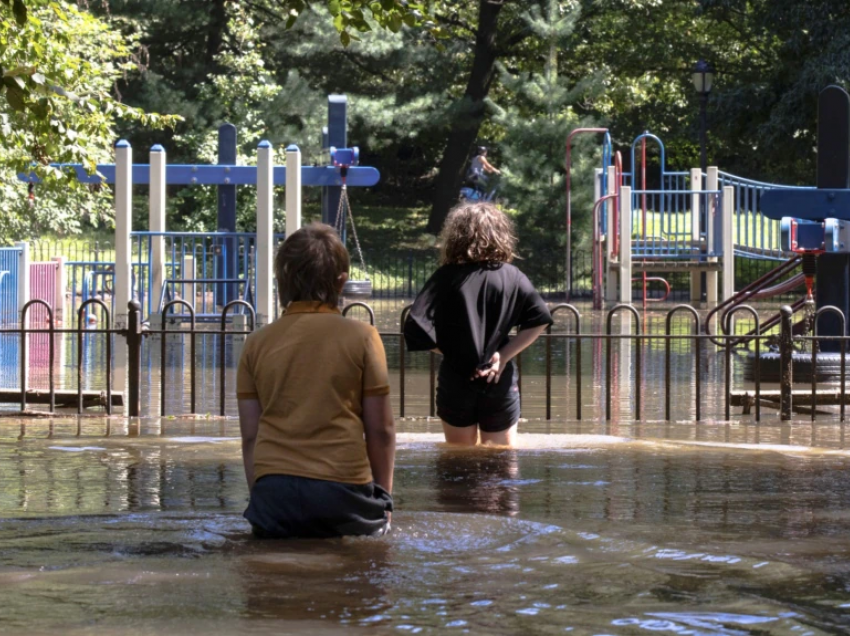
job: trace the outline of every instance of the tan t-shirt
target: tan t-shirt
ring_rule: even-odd
[[[344,318],[336,308],[316,302],[296,302],[290,304],[285,314],[273,323],[247,337],[237,372],[237,399],[258,399],[262,408],[254,459],[255,475],[257,479],[270,474],[284,474],[356,484],[369,483],[372,476],[365,445],[362,412],[362,397],[389,394],[388,373],[384,347],[375,328],[365,323]]]

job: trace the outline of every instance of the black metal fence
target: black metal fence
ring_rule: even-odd
[[[587,318],[572,304],[558,304],[550,307],[557,326],[543,334],[536,356],[527,352],[517,358],[521,392],[526,376],[534,379],[547,421],[553,417],[553,385],[556,378],[566,379],[573,388],[563,398],[561,418],[586,418],[586,390],[600,406],[592,417],[601,419],[680,420],[683,401],[691,402],[686,418],[698,423],[705,420],[706,407],[713,399],[704,389],[711,386],[723,401],[723,411],[713,418],[729,420],[736,405],[760,422],[763,407],[776,407],[782,419],[791,419],[793,413],[830,415],[844,422],[846,398],[845,352],[848,336],[817,334],[822,317],[828,317],[844,334],[845,316],[835,307],[823,307],[812,317],[812,335],[795,335],[791,307],[781,307],[778,331],[763,330],[759,312],[747,305],[734,306],[720,318],[724,329],[709,334],[698,312],[689,305],[678,305],[663,315],[663,327],[650,332],[644,326],[648,317],[630,305],[619,305],[604,313],[589,316],[597,332],[586,330]],[[131,302],[125,324],[115,326],[106,305],[95,298],[88,303],[104,315],[98,327],[91,327],[85,319],[88,305],[77,311],[77,328],[55,328],[50,307],[44,301],[32,300],[24,307],[22,324],[28,325],[32,307],[43,306],[48,316],[47,328],[20,327],[0,329],[0,335],[17,337],[20,342],[20,389],[2,391],[3,401],[17,403],[23,412],[36,400],[55,412],[57,405],[74,406],[79,414],[96,403],[111,415],[116,404],[123,404],[125,415],[142,415],[142,394],[159,392],[159,405],[149,401],[146,415],[181,415],[185,408],[182,403],[169,413],[166,386],[169,347],[188,345],[188,414],[198,413],[197,392],[204,388],[198,380],[196,346],[199,339],[212,337],[219,340],[209,371],[214,374],[218,415],[234,414],[235,391],[231,377],[239,357],[224,342],[245,337],[254,330],[254,310],[244,301],[234,301],[223,307],[218,324],[197,329],[190,304],[178,299],[169,303],[168,312],[180,305],[185,312],[169,326],[168,315],[161,326],[143,325],[139,303]],[[408,381],[409,367],[401,329],[407,308],[403,309],[397,330],[382,330],[391,368],[398,371],[397,414],[405,418],[410,403],[427,404],[427,415],[436,416],[435,399],[438,354],[430,353],[425,369],[418,368],[420,381],[427,374],[427,386],[412,391]],[[105,391],[93,395],[83,390],[84,338],[105,338]],[[77,341],[76,392],[60,392],[55,387],[57,335],[68,334]],[[48,359],[47,387],[31,390],[27,380],[28,348],[39,337]],[[127,362],[127,394],[114,391],[111,378],[113,355],[123,347]],[[143,365],[143,341],[159,337],[160,360]],[[749,358],[749,379],[733,369],[733,361],[740,350]],[[366,303],[353,303],[344,309],[344,316],[359,308],[364,318],[374,324],[374,311]],[[794,377],[803,363],[807,389],[793,390]],[[676,380],[686,375],[693,383],[687,392],[680,391]],[[241,326],[236,320],[235,309],[244,310]],[[823,406],[838,406],[838,413],[823,412]],[[652,388],[647,385],[649,375],[655,378]],[[770,343],[777,351],[766,351]],[[779,388],[764,389],[767,383]],[[628,378],[621,371],[628,366]]]

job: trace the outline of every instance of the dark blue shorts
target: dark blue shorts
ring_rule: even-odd
[[[460,375],[445,364],[441,364],[439,373],[436,399],[437,415],[449,425],[459,427],[478,426],[482,432],[495,433],[507,430],[517,422],[520,416],[520,397],[515,366],[510,362],[497,383],[487,383],[484,379],[470,380],[469,376]]]
[[[387,529],[387,513],[393,510],[392,496],[379,485],[372,483],[360,485],[321,480],[289,475],[267,475],[256,481],[251,493],[249,505],[243,516],[251,523],[255,536],[259,538],[325,538],[349,535],[367,535],[380,534]]]

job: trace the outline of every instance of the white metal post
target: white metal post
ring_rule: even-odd
[[[293,144],[286,148],[286,237],[290,236],[301,227],[302,212],[301,201],[301,190],[302,186],[301,171],[301,154],[298,146]]]
[[[615,236],[617,235],[618,229],[615,224],[615,213],[617,202],[613,199],[609,199],[606,204],[605,211],[607,218],[606,224],[607,232],[605,239],[605,251],[606,255],[605,262],[606,267],[605,274],[605,300],[609,302],[616,302],[617,296],[617,282],[616,278],[613,274],[611,263],[616,260],[618,255],[614,252]],[[616,168],[613,166],[608,166],[607,190],[606,195],[611,195],[616,193],[617,186],[616,179]]]
[[[187,254],[182,258],[181,277],[185,280],[194,280],[196,276],[195,256]],[[182,284],[181,295],[181,299],[186,302],[195,310],[197,294],[196,283]],[[179,313],[187,313],[184,308],[178,308]]]
[[[167,155],[165,149],[157,143],[150,150],[149,224],[149,231],[153,233],[161,233],[166,231],[166,165]],[[151,288],[147,291],[153,303],[158,303],[161,296],[165,278],[165,239],[161,236],[152,236],[150,246]],[[150,306],[152,312],[159,313],[159,307],[154,304]]]
[[[716,253],[716,244],[715,227],[717,200],[717,195],[711,193],[707,198],[707,245],[709,253]],[[707,301],[714,304],[718,303],[718,275],[717,271],[706,271]],[[719,188],[719,176],[717,167],[707,167],[706,190],[710,192],[716,192]],[[708,262],[717,263],[717,257],[709,257]]]
[[[723,230],[722,242],[723,246],[723,287],[722,300],[725,301],[731,298],[735,292],[735,265],[733,231],[734,195],[734,188],[726,185],[723,189],[723,222],[722,226]]]
[[[56,263],[55,280],[55,295],[52,304],[54,323],[56,325],[64,325],[66,318],[66,295],[67,279],[64,256],[52,257],[52,261]],[[69,327],[72,321],[68,321]]]
[[[691,199],[691,243],[692,247],[698,246],[701,238],[700,227],[701,196],[702,186],[702,171],[698,168],[690,169]],[[690,276],[690,300],[693,302],[699,302],[702,296],[701,281],[701,271],[691,271]]]
[[[257,225],[256,248],[256,315],[258,326],[268,325],[273,318],[273,266],[274,234],[273,223],[274,209],[273,189],[274,181],[273,177],[274,159],[272,143],[264,140],[258,145],[257,172]],[[287,198],[289,193],[287,188]]]
[[[126,328],[128,323],[128,308],[132,295],[131,251],[130,236],[132,225],[132,147],[126,140],[121,140],[116,144],[114,205],[115,211],[115,252],[113,326],[117,328]],[[113,385],[115,391],[124,391],[127,379],[128,351],[123,342],[114,348]]]
[[[24,306],[30,299],[31,294],[30,285],[30,254],[28,242],[20,242],[15,244],[20,250],[18,266],[18,310],[20,313],[20,324],[21,328],[27,328],[31,326],[24,323],[23,310]],[[30,363],[28,358],[24,366],[24,372],[25,376],[19,379],[22,387],[25,380],[28,384],[29,378],[29,369]],[[31,336],[27,336],[29,343],[33,342]],[[27,312],[31,318],[33,312]],[[38,325],[38,327],[43,327],[43,325]]]
[[[620,251],[619,258],[620,262],[619,291],[619,302],[631,304],[632,300],[632,263],[631,252],[632,242],[631,238],[632,230],[632,188],[624,185],[621,189],[620,244]]]
[[[52,304],[53,310],[54,326],[57,328],[61,327],[66,329],[66,297],[67,277],[65,264],[66,258],[63,256],[52,257],[52,261],[56,263],[54,299]],[[55,360],[55,369],[61,369],[65,367],[66,351],[66,347],[62,346],[64,334],[56,334],[54,343],[55,351],[57,356]],[[67,326],[69,327],[73,324],[72,320],[68,320]]]
[[[19,242],[14,245],[20,249],[18,268],[18,311],[22,312],[24,306],[30,299],[30,260],[29,243],[25,242]],[[28,326],[22,324],[23,316],[21,316],[21,326],[25,328]]]

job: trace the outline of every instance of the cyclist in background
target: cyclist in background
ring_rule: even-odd
[[[488,150],[485,146],[478,147],[476,156],[472,160],[467,175],[467,179],[473,184],[476,190],[483,193],[488,180],[487,174],[501,174],[500,170],[490,164],[486,157]]]

